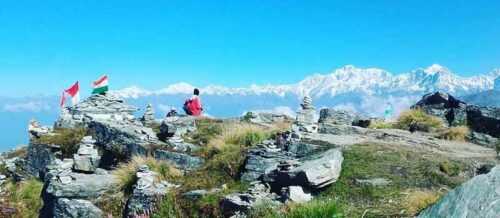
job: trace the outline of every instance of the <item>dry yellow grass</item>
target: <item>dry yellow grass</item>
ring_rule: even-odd
[[[437,117],[426,114],[423,110],[419,109],[411,109],[413,110],[408,110],[401,113],[398,118],[394,126],[399,129],[410,130],[412,126],[418,131],[430,132],[441,129],[444,125],[443,120]]]
[[[403,203],[403,207],[407,212],[407,214],[416,214],[422,210],[435,203],[441,197],[441,193],[436,191],[426,190],[419,190],[415,189],[413,190],[408,190],[408,195]]]
[[[134,156],[129,162],[123,163],[118,166],[113,172],[118,181],[119,189],[126,192],[130,192],[132,188],[136,181],[136,172],[139,166],[143,165],[147,165],[151,170],[158,173],[158,180],[166,180],[170,181],[175,180],[183,175],[179,170],[164,161],[157,160],[151,157]]]
[[[261,126],[260,125],[243,122],[230,122],[222,124],[221,130],[222,129],[221,133],[217,135],[212,139],[208,142],[207,147],[219,150],[223,150],[225,146],[238,145],[247,146],[251,146],[269,137],[274,133],[278,131],[284,130],[289,128],[289,123],[282,122],[276,123],[269,127]]]
[[[439,136],[438,137],[443,139],[457,141],[465,141],[470,132],[469,128],[466,126],[456,126],[458,127],[454,127],[443,129],[439,132]]]

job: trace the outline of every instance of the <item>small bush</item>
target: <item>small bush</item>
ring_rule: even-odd
[[[112,190],[105,193],[99,197],[96,201],[96,206],[101,209],[106,217],[122,217],[122,214],[127,202],[127,200],[125,197],[124,193],[116,190]]]
[[[158,211],[154,212],[156,213],[151,216],[151,218],[160,218],[175,217],[177,218],[184,217],[183,213],[182,215],[182,210],[177,202],[176,196],[172,193],[169,193],[163,198],[158,207]],[[146,217],[150,217],[148,216],[143,216]]]
[[[54,129],[54,135],[45,135],[34,141],[37,144],[47,144],[58,145],[61,147],[61,151],[64,158],[70,158],[77,152],[79,144],[83,138],[83,137],[87,135],[87,130],[83,128],[78,128],[74,129]]]
[[[394,124],[389,122],[381,121],[372,121],[368,127],[368,128],[375,129],[392,129],[394,128]]]
[[[444,129],[439,132],[439,136],[437,137],[439,138],[447,140],[460,141],[465,141],[470,132],[469,128],[465,126],[459,126],[457,127],[453,127]]]
[[[38,213],[42,206],[41,191],[42,193],[43,183],[35,179],[30,179],[32,180],[23,181],[16,184],[12,181],[8,182],[5,186],[6,194],[4,201],[7,205],[16,209],[16,214],[13,216],[16,217],[25,218],[38,217]]]
[[[443,120],[437,117],[429,115],[420,109],[413,109],[401,113],[396,122],[394,127],[405,130],[418,131],[431,132],[438,129],[443,128],[444,124]]]
[[[439,167],[440,171],[448,175],[449,176],[457,176],[461,172],[461,168],[459,164],[452,162],[448,161],[444,161],[440,163]]]
[[[120,164],[113,172],[118,180],[118,188],[127,194],[131,193],[133,189],[133,185],[135,184],[137,180],[136,173],[139,166],[143,165],[147,165],[150,169],[158,174],[158,179],[161,180],[175,181],[177,179],[181,176],[181,172],[166,162],[164,161],[157,160],[151,157],[146,157],[134,156],[129,162]]]
[[[440,198],[441,194],[438,192],[427,190],[409,190],[408,195],[403,204],[403,208],[407,211],[408,214],[416,214],[422,210],[433,204]]]

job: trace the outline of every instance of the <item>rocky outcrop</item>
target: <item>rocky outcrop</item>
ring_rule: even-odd
[[[171,150],[179,152],[189,152],[194,151],[199,149],[199,146],[189,143],[185,142],[182,136],[187,133],[191,132],[196,131],[195,118],[190,116],[170,116],[165,118],[162,122],[160,126],[160,132],[159,136],[160,140],[166,142]]]
[[[54,218],[69,218],[94,217],[96,218],[103,217],[103,212],[93,204],[89,201],[85,200],[71,199],[62,198],[57,200],[57,203],[54,209]]]
[[[147,153],[151,145],[161,145],[165,144],[158,140],[156,135],[151,128],[145,127],[141,123],[124,121],[120,122],[107,120],[109,121],[91,121],[88,127],[90,132],[92,132],[96,140],[96,144],[104,150],[103,157],[102,156],[101,166],[106,168],[117,164],[117,161],[129,158],[134,155],[140,155],[145,156]]]
[[[114,176],[101,169],[97,169],[94,174],[81,173],[77,172],[73,172],[74,163],[73,159],[66,159],[62,160],[56,159],[51,165],[47,166],[47,172],[44,178],[45,185],[42,193],[43,207],[40,213],[40,217],[71,217],[88,214],[91,215],[101,213],[92,203],[106,192],[116,190],[117,186],[117,181]]]
[[[247,154],[241,179],[243,181],[249,182],[254,181],[261,179],[265,175],[271,172],[276,169],[281,162],[290,159],[290,155],[284,152],[280,149],[275,146],[271,143],[263,143],[257,147],[249,150]]]
[[[150,126],[154,124],[155,122],[155,115],[153,107],[151,104],[148,104],[145,110],[145,112],[143,116],[142,116],[140,120],[144,126]]]
[[[363,127],[365,128],[369,126],[371,122],[372,121],[368,118],[361,116],[350,111],[331,108],[324,108],[320,110],[320,116],[319,121],[320,125],[322,124],[345,125],[351,125]]]
[[[120,121],[129,121],[134,119],[133,113],[137,112],[137,108],[126,104],[123,100],[108,94],[104,95],[93,95],[74,106],[65,108],[60,115],[54,126],[57,128],[68,128],[85,127],[95,120]]]
[[[95,171],[99,165],[100,157],[97,150],[94,146],[95,140],[93,140],[91,136],[88,136],[83,138],[78,150],[76,154],[74,154],[74,164],[73,169],[76,171],[87,173],[91,173],[95,172]]]
[[[495,137],[500,138],[500,108],[488,107],[481,107],[473,105],[469,105],[466,110],[467,116],[467,123],[472,130],[481,133],[485,133]]]
[[[465,102],[461,101],[454,97],[446,93],[440,92],[435,92],[423,96],[423,98],[415,104],[412,108],[417,108],[421,109],[428,114],[442,118],[442,120],[447,122],[448,125],[453,126],[458,125],[462,125],[466,123],[466,113],[465,113],[467,105]]]
[[[42,178],[46,172],[46,167],[52,163],[56,158],[55,152],[58,148],[51,145],[37,144],[30,144],[27,149],[27,154],[25,160],[26,165],[25,170],[31,175],[37,178]]]
[[[498,166],[493,168],[490,173],[477,176],[447,194],[436,203],[429,208],[420,213],[419,218],[444,217],[473,217],[496,218],[500,213],[500,167]]]
[[[473,105],[469,105],[448,94],[441,92],[437,92],[435,93],[427,94],[411,108],[418,108],[429,114],[442,118],[445,121],[451,126],[463,125],[467,125],[475,132],[488,134],[495,137],[500,137],[500,108],[488,107],[481,107]]]
[[[310,201],[313,199],[312,195],[309,193],[305,193],[302,187],[300,186],[290,186],[282,189],[281,201],[284,202],[303,203]]]
[[[159,160],[163,160],[168,162],[172,164],[177,168],[181,170],[188,171],[196,169],[203,165],[204,161],[203,159],[199,157],[191,156],[187,154],[175,152],[163,150],[156,150],[154,154],[155,158]]]
[[[128,200],[126,210],[126,217],[135,217],[148,214],[152,214],[158,208],[158,204],[167,193],[169,189],[176,186],[164,181],[157,182],[157,173],[150,171],[148,167],[144,165],[145,166],[140,166],[136,174],[137,180],[132,194]]]

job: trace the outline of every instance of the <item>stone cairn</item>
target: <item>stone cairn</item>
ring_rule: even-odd
[[[99,165],[100,157],[98,153],[98,151],[94,146],[95,140],[93,140],[91,136],[87,136],[83,138],[81,144],[80,142],[79,148],[77,152],[73,157],[74,161],[73,169],[76,171],[87,173],[94,173]]]
[[[153,124],[154,124],[155,120],[154,114],[154,110],[151,104],[148,104],[146,108],[145,112],[141,119],[141,121],[145,126],[149,126]]]
[[[316,116],[316,111],[312,103],[312,101],[311,97],[307,96],[303,97],[303,102],[300,104],[302,109],[297,112],[296,122],[295,120],[293,130],[296,132],[305,132],[312,133],[317,132],[318,128],[317,122],[315,118]]]

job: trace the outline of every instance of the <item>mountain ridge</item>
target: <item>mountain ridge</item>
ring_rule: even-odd
[[[500,69],[495,69],[490,72],[475,76],[467,77],[459,76],[447,68],[438,64],[434,64],[426,68],[418,68],[409,72],[395,75],[388,71],[378,68],[358,68],[353,65],[348,65],[334,70],[328,74],[313,74],[296,83],[291,84],[261,85],[251,85],[247,87],[231,88],[218,85],[209,85],[204,87],[200,87],[204,95],[254,95],[271,94],[281,96],[288,94],[296,95],[298,97],[309,95],[314,98],[319,98],[325,96],[333,96],[353,92],[357,92],[369,95],[388,95],[405,93],[406,94],[418,94],[440,90],[448,92],[459,96],[493,89],[495,79],[500,76]],[[179,82],[155,91],[149,90],[136,86],[132,86],[112,92],[122,98],[136,98],[155,95],[163,95],[190,94],[195,86],[185,82]]]

